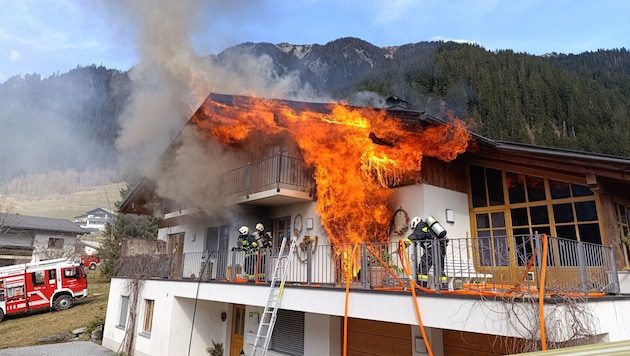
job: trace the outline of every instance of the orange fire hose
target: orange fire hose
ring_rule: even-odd
[[[369,246],[366,246],[368,251],[380,262],[382,266],[386,268],[389,274],[395,278],[395,280],[400,284],[398,285],[404,286],[404,284],[396,274],[392,270],[387,263],[384,262],[378,254],[374,253],[373,249]]]
[[[539,291],[539,310],[541,347],[542,351],[547,351],[546,340],[546,332],[544,312],[544,298],[545,294],[546,274],[547,265],[548,245],[548,238],[546,234],[542,234],[543,241],[542,262],[542,266],[540,282]]]
[[[354,268],[354,258],[356,251],[358,247],[358,242],[355,242],[350,259],[350,265],[349,267],[350,273],[346,273],[346,288],[345,301],[344,320],[344,324],[343,347],[343,356],[347,356],[347,337],[348,319],[348,315],[349,293],[352,276],[352,272]]]
[[[527,266],[526,269],[517,283],[514,287],[516,289],[520,289],[520,287],[526,278],[529,272],[533,265],[538,252],[538,251],[535,247],[534,249]]]
[[[402,243],[402,248],[406,262],[407,263],[403,263],[404,273],[409,276],[411,289],[414,303],[414,307],[416,315],[424,342],[428,352],[429,356],[433,356],[433,352],[427,337],[425,328],[424,328],[421,317],[417,300],[417,296],[415,290],[415,279],[411,274],[408,256],[406,247],[404,243]]]

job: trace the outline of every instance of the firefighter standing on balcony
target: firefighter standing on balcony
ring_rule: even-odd
[[[273,241],[270,232],[266,231],[262,223],[258,223],[255,228],[257,229],[254,233],[255,237],[260,249],[259,253],[258,276],[258,280],[264,280],[266,269],[266,254],[270,253],[270,250],[273,245]]]
[[[418,217],[413,218],[410,225],[412,232],[405,240],[407,246],[413,243],[420,242],[423,251],[418,268],[417,280],[419,285],[426,288],[429,286],[429,271],[435,264],[434,257],[439,258],[441,274],[439,281],[443,289],[448,288],[448,281],[444,271],[444,266],[446,251],[448,240],[446,236],[447,232],[435,218],[429,215],[424,221]],[[433,251],[435,246],[438,251]]]
[[[254,279],[254,276],[256,267],[258,247],[258,243],[255,236],[249,233],[249,228],[246,226],[240,226],[239,231],[238,244],[245,254],[244,267],[245,272],[247,279],[252,280]]]

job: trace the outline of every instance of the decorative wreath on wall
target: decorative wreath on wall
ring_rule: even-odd
[[[305,236],[302,240],[298,245],[298,249],[294,250],[297,257],[299,261],[305,263],[308,257],[308,250],[310,245],[311,251],[311,255],[314,255],[318,245],[318,238],[317,234],[312,236]],[[304,255],[306,257],[301,257]]]
[[[303,227],[303,221],[302,216],[301,214],[297,214],[294,219],[293,226],[294,224],[294,227],[293,232],[294,236],[299,237],[301,236]]]
[[[403,236],[407,231],[409,227],[410,219],[408,214],[401,206],[394,212],[390,228],[390,233],[399,236]]]

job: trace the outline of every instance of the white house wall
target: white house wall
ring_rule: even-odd
[[[136,336],[137,355],[171,355],[183,350],[187,351],[190,340],[195,298],[199,297],[192,336],[191,355],[203,355],[204,347],[211,345],[212,340],[221,341],[228,350],[232,303],[246,305],[245,336],[244,347],[248,355],[252,345],[247,340],[247,333],[255,334],[258,326],[255,319],[249,316],[251,312],[260,314],[268,297],[268,288],[260,286],[233,285],[225,283],[200,283],[175,281],[147,280],[144,284],[139,306]],[[431,343],[441,344],[441,329],[446,329],[505,336],[524,337],[530,335],[508,310],[516,310],[519,316],[527,315],[528,322],[537,323],[537,307],[535,303],[521,303],[513,301],[514,305],[504,301],[487,299],[420,295],[417,299],[422,322],[429,332]],[[305,343],[306,355],[320,355],[322,350],[328,350],[333,356],[340,345],[339,324],[345,313],[345,292],[341,289],[335,290],[286,286],[283,293],[282,308],[305,312]],[[412,295],[408,293],[383,293],[360,291],[352,291],[348,297],[348,317],[413,325],[411,338],[419,337],[419,322],[416,316]],[[610,341],[627,339],[630,334],[630,299],[591,302],[587,304],[592,313],[593,323],[598,327],[594,331],[599,334],[605,334]],[[112,350],[118,350],[125,332],[117,328],[120,309],[120,297],[125,287],[123,280],[114,278],[111,285],[103,345]],[[142,324],[144,308],[143,298],[156,300],[152,331],[149,338],[139,335]],[[558,315],[571,313],[551,313],[551,308],[557,308],[562,305],[546,305],[547,324],[551,327],[559,322],[555,321]],[[219,320],[223,310],[229,315],[226,322]],[[549,329],[549,337],[558,332]]]
[[[212,342],[223,343],[225,351],[227,344],[227,331],[230,330],[229,325],[231,317],[222,322],[221,317],[221,312],[231,312],[225,303],[214,302],[202,300],[197,300],[190,298],[179,298],[175,297],[173,304],[173,316],[170,323],[171,327],[169,337],[172,341],[168,346],[168,355],[186,354],[202,356],[207,356],[206,347],[213,347]],[[190,353],[187,352],[190,346]]]
[[[77,237],[75,236],[60,235],[48,233],[36,233],[33,242],[34,251],[33,252],[33,257],[32,261],[35,262],[40,261],[42,257],[38,250],[48,250],[49,238],[62,239],[64,240],[63,248],[62,248],[64,255],[74,253],[77,239]],[[61,257],[70,257],[68,256],[58,256]]]
[[[401,207],[408,213],[410,219],[417,216],[423,219],[430,215],[436,218],[443,226],[447,231],[447,236],[452,237],[470,237],[470,221],[467,194],[453,191],[426,184],[417,184],[395,188],[389,207],[392,212]],[[455,217],[455,223],[446,223],[446,209],[450,209],[454,211]]]

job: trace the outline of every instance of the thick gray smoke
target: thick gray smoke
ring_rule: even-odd
[[[210,92],[292,99],[313,99],[308,89],[301,86],[295,74],[280,77],[275,74],[272,60],[267,56],[259,57],[243,54],[230,59],[227,67],[220,67],[195,51],[192,40],[207,30],[206,24],[212,26],[213,21],[220,21],[224,12],[237,11],[245,15],[257,1],[232,1],[227,7],[223,1],[210,3],[198,0],[137,0],[129,1],[105,2],[117,17],[117,22],[133,30],[137,35],[139,62],[130,72],[133,83],[133,92],[128,105],[120,118],[121,131],[116,145],[130,166],[145,168],[145,173],[157,183],[160,197],[174,200],[186,206],[201,207],[208,213],[214,208],[210,203],[218,200],[212,195],[219,190],[221,182],[219,173],[231,169],[222,149],[188,132],[182,132],[183,141],[169,165],[158,170],[151,167]],[[187,179],[183,185],[181,177],[205,177],[201,180]],[[204,38],[210,42],[216,38]]]

